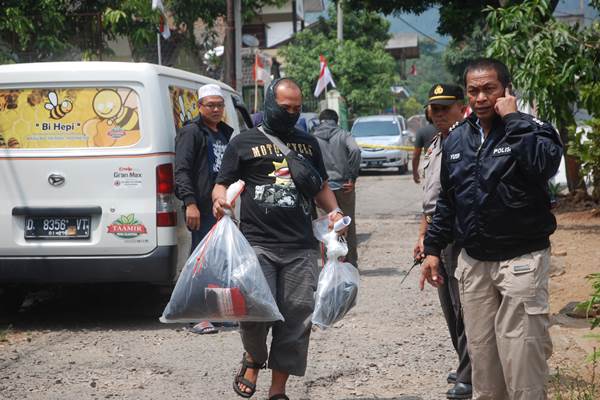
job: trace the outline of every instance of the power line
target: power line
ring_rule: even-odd
[[[447,47],[447,44],[442,43],[437,40],[431,36],[425,33],[411,24],[401,17],[400,16],[396,16],[398,19],[407,25],[418,33],[430,39],[443,47]]]

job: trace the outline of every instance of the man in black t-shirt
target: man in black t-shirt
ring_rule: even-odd
[[[239,324],[245,352],[241,369],[235,378],[233,388],[240,396],[249,397],[255,392],[258,373],[268,359],[268,366],[272,371],[272,381],[269,393],[270,399],[286,399],[285,388],[289,375],[303,376],[305,372],[314,298],[318,278],[316,241],[313,235],[311,217],[315,201],[319,207],[330,213],[330,225],[343,217],[334,195],[327,183],[327,176],[319,146],[315,138],[298,131],[294,126],[301,110],[302,94],[297,84],[289,79],[280,79],[273,82],[267,90],[263,125],[239,135],[232,139],[224,154],[222,166],[213,191],[214,212],[218,219],[230,205],[226,203],[225,194],[228,186],[241,178],[247,185],[241,197],[240,228],[256,252],[264,274],[285,320],[272,323],[247,322]],[[321,190],[313,199],[307,198],[296,188],[286,160],[276,145],[262,133],[261,129],[283,141],[289,148],[302,155],[312,163],[325,182]],[[269,353],[266,343],[267,334],[271,327],[273,339]]]

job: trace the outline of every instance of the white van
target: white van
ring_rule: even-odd
[[[231,87],[206,77],[171,68],[142,63],[88,62],[63,62],[4,65],[0,69],[0,286],[33,283],[100,282],[150,282],[160,284],[172,284],[179,264],[185,261],[189,252],[190,239],[181,216],[181,208],[173,193],[174,140],[177,128],[197,115],[197,89],[207,83],[217,83],[226,94],[226,122],[238,133],[252,124],[238,94]]]

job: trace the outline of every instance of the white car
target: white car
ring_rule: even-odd
[[[409,153],[408,149],[401,149],[396,147],[403,146],[410,146],[410,133],[407,129],[404,117],[397,115],[381,115],[375,116],[360,117],[354,122],[351,132],[357,143],[361,148],[361,169],[366,168],[397,168],[399,173],[404,173],[408,171]]]
[[[17,64],[0,66],[0,180],[3,184],[0,201],[0,293],[6,293],[8,289],[31,284],[105,282],[147,282],[170,286],[189,254],[190,235],[185,226],[181,204],[174,196],[173,164],[176,129],[198,115],[197,89],[204,84],[217,83],[225,93],[225,120],[237,133],[251,124],[237,93],[227,85],[202,76],[171,68],[141,63],[87,62]]]

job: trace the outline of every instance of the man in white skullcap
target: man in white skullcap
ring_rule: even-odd
[[[190,121],[186,121],[184,126],[178,130],[175,142],[175,194],[184,204],[186,224],[192,235],[192,252],[216,222],[212,212],[212,202],[211,195],[217,174],[220,169],[223,155],[233,131],[223,120],[225,104],[223,92],[217,84],[206,84],[198,89],[198,104],[200,115]],[[202,321],[193,327],[192,331],[201,334],[218,332],[209,321]]]

